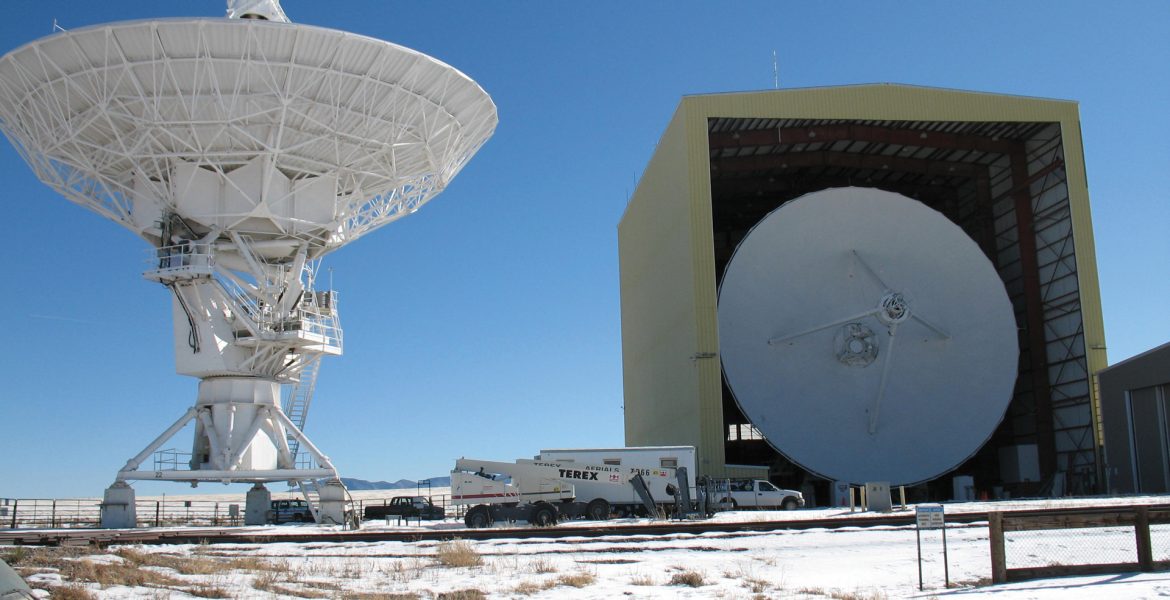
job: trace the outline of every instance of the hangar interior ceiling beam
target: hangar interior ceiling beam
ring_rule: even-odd
[[[837,123],[822,125],[778,127],[748,131],[734,131],[710,134],[709,139],[711,149],[720,149],[804,143],[828,143],[842,141],[898,145],[907,148],[917,147],[1005,154],[1015,151],[1016,143],[983,136],[914,129],[900,129],[851,123]]]
[[[862,179],[849,174],[831,175],[826,174],[816,178],[815,182],[800,182],[785,178],[779,179],[772,177],[762,179],[752,178],[735,179],[725,178],[711,184],[718,187],[718,194],[724,197],[773,197],[779,194],[789,195],[794,193],[798,196],[815,190],[810,187],[809,183],[813,183],[821,188],[826,187],[845,187],[862,184],[880,188],[912,197],[920,195],[957,201],[959,194],[956,184],[946,185],[939,183],[921,183],[905,180],[887,180],[880,182]]]
[[[715,158],[711,160],[712,171],[727,172],[744,172],[811,167],[855,169],[864,169],[876,171],[906,172],[937,177],[956,177],[973,178],[986,175],[986,168],[976,163],[950,162],[881,154],[857,154],[826,150],[816,150]]]

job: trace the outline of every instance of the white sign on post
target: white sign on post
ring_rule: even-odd
[[[916,507],[916,511],[917,525],[918,529],[940,529],[945,526],[944,513],[944,509],[942,505],[921,505]]]
[[[921,529],[942,529],[944,574],[947,588],[949,588],[949,568],[947,554],[946,533],[944,511],[943,505],[918,505],[916,509],[916,530],[918,553],[919,589],[923,591],[921,540]]]

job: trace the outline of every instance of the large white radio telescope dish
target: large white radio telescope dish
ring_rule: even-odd
[[[442,191],[493,132],[498,121],[492,99],[469,77],[432,57],[381,40],[289,22],[277,0],[229,0],[228,18],[155,20],[107,24],[58,33],[30,43],[0,57],[0,128],[43,182],[71,200],[130,229],[152,245],[152,265],[143,275],[171,290],[176,372],[201,379],[195,404],[119,471],[102,504],[102,526],[131,527],[137,523],[131,480],[250,482],[258,485],[248,494],[245,523],[262,525],[268,506],[266,481],[298,481],[317,521],[341,524],[348,518],[347,496],[333,463],[303,432],[322,357],[343,353],[337,292],[318,289],[321,256],[413,211]],[[189,425],[195,432],[188,453],[162,447]]]
[[[934,478],[956,467],[981,447],[1001,420],[1011,398],[1017,371],[1018,348],[1015,316],[1001,279],[978,246],[949,219],[919,202],[894,193],[864,188],[839,188],[812,193],[782,205],[759,222],[740,243],[727,267],[720,287],[718,313],[722,366],[731,391],[745,415],[778,451],[810,471],[833,480],[859,483],[876,480],[909,485]]]
[[[104,215],[158,245],[162,219],[175,214],[202,233],[214,228],[248,235],[252,241],[281,240],[309,243],[309,257],[318,256],[415,210],[443,189],[494,131],[497,122],[495,105],[481,87],[461,72],[429,56],[392,43],[334,30],[273,20],[222,18],[123,22],[72,30],[30,42],[0,58],[0,128],[30,163],[40,179],[71,200]],[[229,10],[248,15],[281,10],[274,0],[238,0]]]

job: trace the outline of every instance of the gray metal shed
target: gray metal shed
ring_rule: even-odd
[[[1170,493],[1170,409],[1167,405],[1170,400],[1170,342],[1102,370],[1098,374],[1105,445],[1106,479],[1109,493]]]

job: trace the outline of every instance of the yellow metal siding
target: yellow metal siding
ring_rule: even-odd
[[[692,109],[685,100],[683,104],[686,124],[688,172],[693,246],[692,251],[693,279],[698,349],[702,358],[694,360],[698,376],[700,437],[696,456],[698,472],[710,475],[723,475],[725,461],[724,440],[726,435],[721,398],[722,391],[721,370],[718,354],[717,291],[715,276],[714,252],[707,119],[690,116]]]
[[[620,266],[626,445],[699,445],[699,396],[690,356],[696,352],[694,306],[691,262],[677,259],[692,252],[690,212],[685,208],[690,196],[688,179],[677,174],[685,168],[686,140],[681,129],[682,116],[680,110],[671,122],[641,180],[618,228]]]

